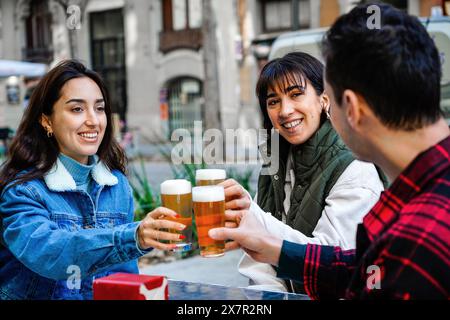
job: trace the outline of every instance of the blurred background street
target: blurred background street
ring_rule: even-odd
[[[168,142],[174,130],[183,129],[193,133],[194,121],[202,121],[203,128],[230,129],[259,129],[262,124],[255,92],[255,87],[259,72],[268,60],[292,50],[303,50],[321,59],[318,44],[323,34],[338,16],[352,9],[360,1],[346,0],[84,0],[0,0],[0,57],[5,63],[0,65],[0,128],[16,129],[32,92],[43,73],[63,59],[77,58],[102,75],[108,87],[115,116],[116,137],[126,143],[133,139],[143,150],[148,143]],[[448,1],[438,0],[392,0],[384,1],[422,18],[432,32],[435,27],[427,18],[446,20]],[[436,25],[442,31],[434,36],[442,50],[443,60],[450,55],[449,33],[444,24]],[[450,67],[447,61],[444,67],[443,98],[450,98]],[[256,146],[257,140],[250,138],[249,145]],[[239,134],[238,144],[248,135]],[[29,63],[25,68],[20,62]]]

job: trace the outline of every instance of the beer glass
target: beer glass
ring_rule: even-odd
[[[196,186],[201,186],[216,185],[226,180],[226,171],[221,169],[198,169],[200,170],[196,170]]]
[[[206,257],[218,257],[224,255],[225,249],[225,240],[215,240],[209,237],[208,232],[211,228],[224,227],[225,223],[225,201],[224,188],[221,186],[200,186],[192,188],[192,197],[197,231],[198,241],[201,256]]]
[[[179,218],[165,217],[164,219],[175,221],[186,225],[185,229],[181,231],[173,229],[167,230],[172,233],[179,233],[185,237],[181,242],[177,241],[169,241],[169,243],[178,245],[173,251],[178,252],[189,251],[192,246],[192,196],[191,191],[192,187],[189,181],[182,179],[176,179],[174,180],[166,180],[160,186],[162,206],[170,209],[176,212],[180,216]]]

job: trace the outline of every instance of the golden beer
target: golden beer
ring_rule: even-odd
[[[192,187],[189,181],[182,179],[176,179],[174,180],[170,180],[164,181],[161,185],[161,198],[162,206],[170,209],[176,212],[181,217],[177,218],[165,217],[164,219],[178,222],[187,226],[183,231],[172,229],[167,230],[172,233],[179,233],[185,237],[182,241],[170,241],[168,242],[177,244],[177,248],[173,251],[187,251],[191,249],[192,243],[192,196],[191,191]]]
[[[197,230],[198,242],[200,249],[200,254],[204,257],[218,257],[224,255],[225,249],[225,240],[215,240],[209,237],[208,231],[213,228],[224,227],[225,223],[225,203],[224,188],[221,186],[200,186],[192,188],[192,195],[195,218]]]
[[[200,170],[196,170],[196,186],[201,186],[216,185],[226,180],[226,171],[221,169],[198,169]]]

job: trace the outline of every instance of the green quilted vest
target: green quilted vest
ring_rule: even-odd
[[[286,222],[290,226],[310,237],[320,218],[329,192],[342,173],[354,159],[351,152],[344,144],[332,127],[330,121],[325,121],[317,132],[307,141],[303,144],[298,146],[291,146],[280,136],[280,147],[279,168],[277,173],[273,175],[260,175],[258,182],[258,191],[257,204],[266,212],[270,212],[275,217],[281,220],[284,211],[283,204],[285,196],[284,190],[287,158],[290,148],[292,148],[293,162],[293,168],[295,175],[295,182],[290,199],[291,203]],[[294,285],[295,292],[303,292],[303,286]],[[271,165],[268,163],[263,166]]]
[[[342,173],[354,159],[351,152],[343,143],[329,121],[325,121],[317,132],[307,141],[303,144],[298,146],[292,146],[293,166],[295,177],[295,183],[291,195],[291,205],[288,213],[287,224],[310,238],[315,228],[325,206],[325,200],[333,186]],[[258,182],[258,194],[257,203],[265,212],[271,212],[273,216],[281,220],[284,211],[283,202],[285,197],[284,190],[287,157],[289,146],[280,146],[280,152],[279,171],[273,175],[260,175]]]

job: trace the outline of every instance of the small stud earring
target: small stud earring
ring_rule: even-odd
[[[50,127],[47,127],[47,137],[50,138],[53,136],[53,132],[50,131]]]
[[[328,120],[329,119],[331,118],[329,111],[329,107],[328,109],[326,108],[325,108],[324,104],[321,104],[322,109],[325,113]]]

